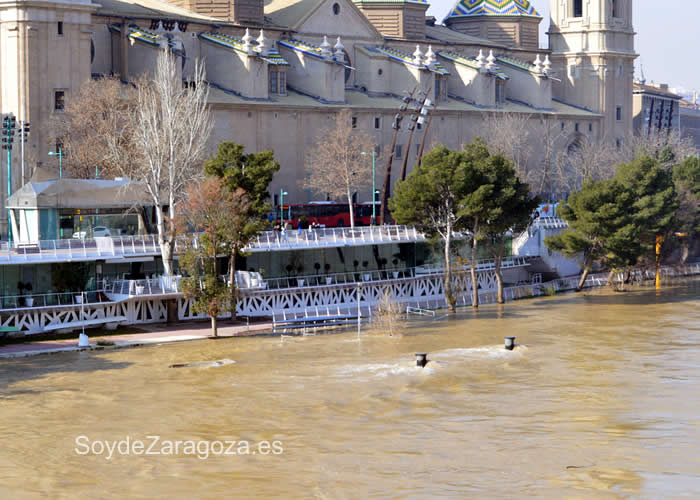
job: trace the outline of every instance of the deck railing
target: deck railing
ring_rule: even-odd
[[[0,242],[0,264],[25,263],[32,262],[85,260],[127,256],[154,255],[160,252],[157,235],[144,235],[140,236],[99,237],[92,239],[76,239],[43,240],[32,242]]]
[[[240,290],[251,291],[262,291],[295,288],[326,286],[353,283],[373,282],[435,275],[444,273],[444,266],[436,265],[424,265],[409,268],[378,270],[361,270],[338,273],[271,278],[260,280],[255,279],[236,281]],[[107,280],[97,284],[105,293],[130,297],[137,296],[176,294],[180,293],[179,286],[180,276],[161,276],[140,280]],[[501,269],[506,269],[528,265],[527,259],[520,257],[510,257],[503,260]],[[482,259],[477,262],[477,272],[490,271],[495,269],[495,262],[491,259]],[[470,266],[466,265],[453,268],[457,272],[469,272]],[[227,276],[221,278],[227,280]]]
[[[91,239],[74,239],[43,240],[31,242],[0,242],[0,264],[14,264],[65,261],[159,255],[160,251],[157,235],[98,237]],[[421,241],[426,238],[414,228],[405,226],[369,226],[353,228],[326,228],[279,231],[264,231],[244,250],[253,252],[277,249],[293,249],[316,248],[398,242]]]

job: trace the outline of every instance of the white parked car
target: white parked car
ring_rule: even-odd
[[[93,237],[109,237],[112,235],[111,234],[108,228],[101,226],[96,226],[93,230]]]

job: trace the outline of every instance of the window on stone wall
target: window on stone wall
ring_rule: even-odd
[[[357,117],[355,116],[354,115],[351,119],[351,124],[353,129],[356,129],[357,127]]]
[[[376,129],[380,129],[381,127],[381,117],[375,117],[374,120],[374,128]]]
[[[55,90],[54,101],[54,110],[57,111],[62,111],[64,110],[65,102],[65,91],[61,90],[57,90],[56,92]]]
[[[578,18],[583,17],[583,0],[571,0],[572,4],[571,6],[572,8],[572,17],[574,17]]]
[[[506,85],[505,81],[501,80],[497,80],[495,87],[495,101],[496,105],[505,103],[505,89]]]
[[[278,92],[278,86],[279,72],[275,70],[270,70],[269,75],[269,93],[273,94],[277,94]]]
[[[442,77],[435,77],[435,102],[443,101],[447,101],[447,79]]]
[[[591,123],[589,123],[588,127],[588,131],[591,132],[593,132],[593,124]]]
[[[286,71],[279,71],[279,94],[282,95],[286,95]]]
[[[580,128],[579,123],[575,123],[575,132],[579,132],[580,130]]]
[[[64,34],[63,29],[63,23],[64,22],[60,21],[58,22],[57,23],[57,33],[58,35],[62,35]]]
[[[612,17],[616,18],[620,17],[619,12],[620,8],[619,3],[620,5],[620,0],[611,0],[612,8]]]
[[[616,109],[616,120],[618,121],[622,121],[622,106],[617,106]]]
[[[394,157],[398,159],[402,158],[402,145],[396,145],[395,148]]]

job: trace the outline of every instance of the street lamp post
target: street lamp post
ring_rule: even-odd
[[[58,152],[49,152],[48,155],[51,156],[58,156],[59,160],[59,178],[63,179],[62,178],[62,156],[63,158],[62,148],[58,147]]]
[[[284,226],[284,218],[283,199],[284,195],[288,195],[288,192],[285,192],[282,188],[280,191],[280,212],[281,226]]]
[[[375,205],[376,197],[377,189],[376,191],[375,177],[376,153],[373,149],[371,153],[372,161],[372,214],[371,225],[376,225],[376,209]],[[362,151],[361,155],[367,155],[368,153]]]
[[[2,122],[2,149],[7,150],[7,183],[8,187],[7,192],[7,196],[8,202],[12,192],[11,159],[12,148],[13,146],[16,123],[15,117],[11,114],[3,115]],[[8,241],[12,242],[12,234],[11,211],[8,205],[8,214],[7,218],[8,230]]]

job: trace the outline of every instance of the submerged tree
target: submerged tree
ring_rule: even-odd
[[[175,242],[178,205],[183,201],[188,185],[202,179],[202,161],[213,124],[210,111],[207,106],[208,91],[203,66],[197,62],[191,81],[193,85],[183,86],[174,56],[168,51],[161,51],[158,57],[155,74],[152,78],[143,78],[136,83],[136,107],[133,121],[135,144],[143,158],[134,165],[125,166],[123,174],[144,183],[156,209],[156,223],[165,273],[172,274],[173,255]],[[163,212],[167,206],[167,217]]]
[[[531,215],[540,203],[540,198],[531,196],[529,185],[521,180],[509,161],[500,155],[493,155],[484,163],[485,173],[489,182],[493,187],[492,194],[486,202],[490,206],[487,217],[483,225],[483,231],[487,248],[494,261],[497,284],[497,303],[504,303],[503,287],[502,266],[505,250],[506,239],[509,232],[514,236],[526,230],[531,220]]]
[[[632,201],[630,191],[614,179],[599,181],[586,181],[580,191],[571,194],[566,203],[559,205],[558,214],[567,222],[569,227],[559,235],[545,238],[545,243],[549,249],[560,252],[565,256],[571,258],[582,257],[582,272],[576,290],[581,291],[595,262],[613,268],[623,262],[628,262],[639,250],[638,234],[630,208]]]
[[[184,296],[192,301],[192,309],[198,313],[206,313],[211,319],[212,335],[217,336],[217,317],[228,312],[235,314],[236,303],[232,299],[232,295],[219,267],[219,256],[228,254],[235,238],[235,229],[241,226],[241,219],[249,209],[250,204],[243,190],[229,192],[216,178],[210,178],[201,184],[190,187],[187,197],[182,206],[180,218],[178,222],[179,244],[182,254],[179,260],[180,267],[187,274],[181,281]]]
[[[352,193],[372,182],[372,167],[368,157],[375,145],[375,141],[367,134],[361,130],[352,128],[352,116],[350,111],[342,111],[337,114],[333,128],[320,135],[315,146],[310,153],[308,177],[303,182],[304,187],[322,194],[346,198],[350,214],[350,225],[354,227],[354,211],[352,205]]]
[[[700,231],[700,159],[696,156],[687,158],[675,166],[672,173],[679,203],[679,208],[676,214],[676,219],[678,223],[678,229],[681,234],[681,263],[684,264],[688,257],[690,244],[695,241]]]
[[[205,163],[205,173],[219,179],[231,194],[242,190],[248,200],[244,210],[240,210],[228,229],[229,278],[231,297],[233,303],[232,314],[235,318],[235,304],[237,300],[237,288],[235,280],[235,263],[242,250],[269,224],[265,216],[272,208],[269,199],[268,187],[275,173],[279,172],[280,164],[274,158],[273,150],[245,154],[243,145],[226,141],[219,144],[217,155]]]
[[[413,170],[404,181],[397,184],[394,197],[390,201],[391,212],[397,223],[413,225],[430,236],[439,235],[444,241],[445,275],[444,285],[447,304],[454,313],[456,309],[456,300],[452,280],[451,246],[455,231],[465,230],[466,217],[463,211],[465,200],[470,196],[476,198],[475,191],[479,191],[481,183],[481,174],[475,170],[474,163],[476,159],[473,152],[453,151],[441,145],[424,156],[420,165]],[[488,193],[481,191],[485,197]]]

